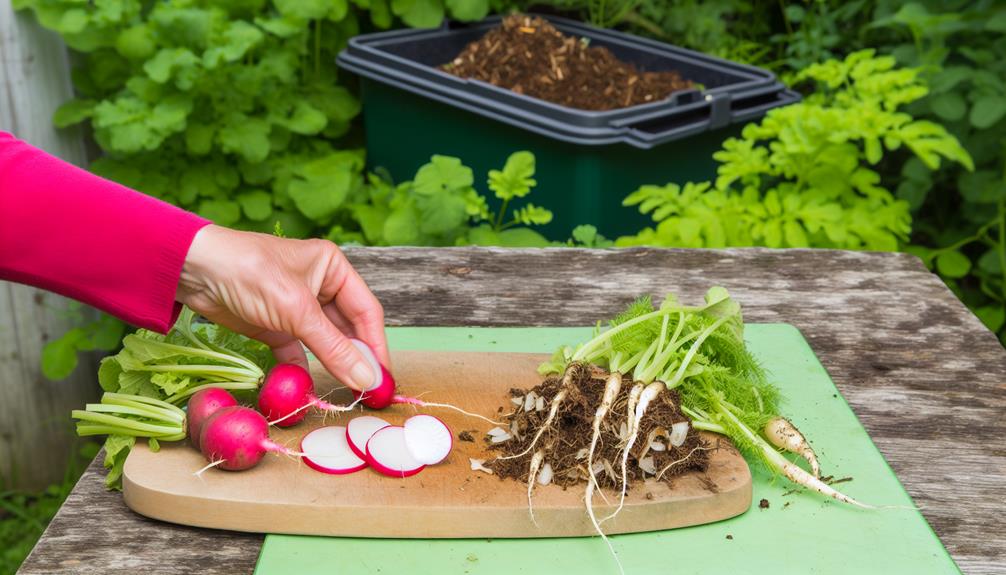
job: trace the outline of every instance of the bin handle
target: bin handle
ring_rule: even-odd
[[[671,138],[675,135],[715,130],[730,125],[733,115],[731,110],[732,96],[728,93],[707,93],[702,100],[695,104],[681,107],[673,107],[646,116],[634,118],[630,121],[620,124],[615,122],[611,123],[626,130],[630,139],[638,142],[647,148]]]

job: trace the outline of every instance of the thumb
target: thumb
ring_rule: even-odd
[[[313,305],[307,306],[299,322],[295,326],[293,335],[302,341],[307,348],[311,350],[329,373],[342,383],[358,391],[363,391],[372,387],[378,374],[375,374],[369,362],[344,334],[340,332],[324,313],[316,301]]]

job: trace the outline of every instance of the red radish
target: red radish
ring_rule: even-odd
[[[366,448],[367,462],[376,470],[385,475],[404,478],[417,474],[424,469],[425,465],[419,462],[412,456],[407,447],[404,428],[400,426],[389,426],[375,432],[368,442]]]
[[[366,445],[370,438],[379,430],[390,425],[389,423],[377,417],[371,416],[360,416],[349,421],[346,427],[346,440],[351,450],[358,456],[366,460]]]
[[[291,455],[302,455],[270,440],[268,435],[269,425],[265,418],[253,409],[239,406],[223,407],[208,418],[203,424],[200,437],[200,449],[206,459],[222,469],[236,471],[250,468],[257,464],[267,452],[276,452]]]
[[[259,393],[258,408],[270,423],[283,427],[295,425],[304,419],[308,408],[313,407],[323,411],[349,411],[354,405],[344,406],[334,405],[317,397],[314,392],[314,382],[307,370],[296,364],[278,364],[270,371],[263,384]]]
[[[189,438],[193,448],[200,449],[200,435],[204,421],[221,408],[239,405],[236,399],[226,390],[219,388],[208,388],[199,391],[192,395],[188,401],[186,408],[186,416]]]
[[[449,455],[453,446],[453,435],[448,426],[439,418],[429,415],[419,415],[409,418],[404,424],[404,436],[407,448],[416,461],[425,465],[433,465],[441,462]]]
[[[352,344],[356,347],[368,362],[374,375],[374,381],[369,387],[362,391],[354,391],[354,396],[366,406],[372,409],[383,409],[395,402],[395,382],[389,371],[379,362],[372,350],[366,343],[357,339],[351,339]]]
[[[347,428],[340,426],[329,426],[316,429],[305,436],[301,441],[300,448],[306,464],[317,471],[330,474],[348,474],[364,469],[367,465],[366,461],[353,452],[347,439]]]
[[[452,409],[469,416],[479,418],[494,424],[500,423],[486,417],[466,411],[455,406],[447,404],[427,402],[413,397],[395,394],[395,381],[389,371],[377,360],[376,356],[368,345],[360,340],[350,339],[369,363],[375,376],[373,384],[364,391],[354,391],[354,396],[364,405],[372,409],[383,409],[393,404],[407,404],[424,407],[438,407]]]

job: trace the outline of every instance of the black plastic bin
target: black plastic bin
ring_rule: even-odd
[[[497,16],[472,25],[449,23],[435,30],[399,30],[356,36],[338,58],[338,65],[361,76],[369,167],[383,167],[398,181],[408,180],[434,154],[457,156],[475,171],[477,188],[487,193],[483,180],[490,169],[499,169],[512,151],[529,150],[537,156],[537,187],[527,200],[553,210],[556,218],[542,230],[551,239],[565,239],[576,224],[591,223],[609,237],[633,233],[650,222],[634,209],[620,206],[625,196],[643,184],[710,180],[716,176],[712,155],[726,138],[738,134],[744,123],[761,118],[769,109],[798,101],[800,95],[789,90],[767,71],[624,33],[600,29],[562,18],[543,16],[566,35],[588,38],[592,46],[605,46],[619,58],[647,71],[675,70],[704,88],[677,92],[665,100],[611,111],[586,111],[561,106],[482,82],[460,78],[437,69],[501,21]]]

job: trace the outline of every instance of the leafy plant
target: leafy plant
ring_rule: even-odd
[[[917,69],[896,68],[894,59],[866,50],[854,53],[842,61],[833,60],[809,67],[796,78],[814,83],[818,90],[803,102],[770,111],[761,123],[748,125],[740,138],[729,139],[713,157],[720,162],[717,181],[642,187],[624,201],[651,215],[658,226],[618,240],[618,245],[664,245],[685,247],[755,245],[774,247],[816,247],[893,250],[908,239],[910,228],[909,202],[897,199],[883,184],[876,168],[887,155],[905,148],[930,169],[936,169],[944,159],[971,167],[971,157],[943,127],[930,121],[916,120],[900,109],[928,93]]]
[[[102,314],[98,319],[91,321],[85,319],[83,306],[77,302],[69,301],[67,305],[66,313],[77,326],[45,344],[41,354],[41,364],[43,375],[51,380],[60,380],[69,376],[77,366],[79,353],[96,350],[111,351],[117,348],[125,330],[125,325],[120,321],[110,316]]]
[[[459,158],[434,155],[430,162],[419,169],[414,179],[396,186],[376,175],[369,175],[369,185],[365,190],[363,201],[352,205],[351,209],[362,230],[362,239],[373,245],[432,245],[437,246],[460,245],[543,246],[550,242],[527,226],[547,224],[553,218],[550,211],[530,204],[513,211],[512,219],[505,221],[506,208],[510,200],[527,196],[534,186],[535,157],[527,151],[511,154],[502,170],[490,170],[487,185],[503,203],[498,213],[490,212],[485,198],[475,190],[473,171],[462,164]],[[338,240],[354,239],[344,232]]]
[[[62,480],[40,491],[35,492],[10,490],[0,483],[0,575],[14,575],[20,565],[30,552],[48,524],[58,511],[88,464],[97,454],[99,447],[98,443],[86,442],[81,444],[67,463]]]
[[[1006,335],[1006,301],[1003,259],[1003,202],[1006,197],[1006,182],[1003,178],[1006,150],[1006,9],[994,2],[957,2],[945,3],[879,3],[880,16],[872,26],[876,34],[893,34],[888,49],[901,62],[922,67],[931,87],[931,95],[915,104],[913,112],[942,122],[957,136],[976,162],[974,172],[951,167],[932,173],[915,162],[907,162],[901,171],[902,180],[896,194],[910,203],[917,222],[911,252],[918,254],[977,315],[1002,340]]]

